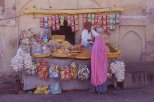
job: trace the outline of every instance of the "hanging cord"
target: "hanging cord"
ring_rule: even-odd
[[[116,7],[120,7],[120,1],[118,0],[114,0],[115,4],[114,6]]]
[[[50,0],[48,0],[49,4],[49,8],[52,8]]]
[[[22,14],[21,14],[26,5],[27,5],[33,0],[28,0],[22,7],[20,11],[19,10],[19,15],[15,17],[19,17],[17,23],[18,21],[18,32],[17,41],[18,39],[17,44],[17,50],[19,46],[19,39],[20,33],[19,35],[20,26],[20,22],[19,24],[20,20],[20,16],[24,15]]]
[[[102,5],[95,0],[92,0],[100,7],[102,7]]]

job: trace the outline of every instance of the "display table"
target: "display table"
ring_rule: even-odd
[[[34,75],[25,75],[23,72],[22,75],[22,79],[23,85],[24,83],[23,89],[26,90],[32,89],[37,87],[37,85],[50,85],[56,81],[56,80],[51,79],[45,80],[39,78],[38,76]],[[66,81],[58,80],[60,83],[63,91],[64,90],[69,90],[73,89],[86,90],[90,88],[90,80],[81,80],[75,79],[77,80],[70,80]],[[71,62],[75,61],[77,65],[82,64],[82,65],[85,64],[89,66],[90,69],[90,60],[79,60],[68,58],[34,58],[33,61],[36,62],[37,62],[43,59],[49,63],[49,65],[53,64],[62,65],[70,65],[71,63]]]
[[[34,75],[25,75],[23,72],[22,74],[22,81],[24,85],[23,88],[25,90],[27,90],[35,88],[39,85],[50,85],[57,81],[59,81],[61,85],[62,90],[71,90],[73,89],[86,90],[90,89],[90,79],[88,80],[78,80],[80,79],[72,80],[65,81],[61,80],[56,80],[50,79],[44,80],[39,78],[38,76]],[[64,65],[70,65],[71,62],[75,61],[78,66],[80,64],[85,65],[83,64],[88,65],[89,69],[90,67],[90,60],[79,60],[68,58],[34,58],[33,61],[36,62],[37,62],[43,59],[49,63],[49,65],[53,64]],[[116,88],[116,83],[117,83],[114,77],[112,79],[108,79],[107,84],[109,85],[113,85],[113,83]]]

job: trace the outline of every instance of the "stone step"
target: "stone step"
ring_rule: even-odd
[[[139,62],[135,62],[137,63],[127,63],[126,66],[126,72],[124,84],[124,89],[135,88],[142,88],[149,87],[154,85],[154,62],[143,62],[145,63],[141,62],[143,63]]]
[[[13,78],[6,78],[8,79],[4,78],[0,78],[0,94],[7,94],[8,93],[9,94],[17,92],[17,83],[15,79]]]

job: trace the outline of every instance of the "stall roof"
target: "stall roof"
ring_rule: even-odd
[[[57,14],[77,14],[92,13],[96,13],[111,12],[122,12],[123,10],[123,8],[119,8],[115,7],[117,8],[98,8],[84,9],[61,9],[63,10],[55,9],[57,10],[51,9],[42,9],[30,8],[26,8],[24,11],[25,14],[42,14],[46,15]]]

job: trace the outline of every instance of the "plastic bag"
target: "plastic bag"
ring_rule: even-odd
[[[50,85],[49,86],[49,94],[58,94],[62,93],[61,87],[59,81],[56,81]]]
[[[52,64],[49,69],[49,77],[54,79],[58,79],[60,76],[59,70],[59,66],[57,64],[56,66],[53,64]]]
[[[38,85],[36,91],[35,89],[34,94],[39,94],[37,95],[46,94],[47,96],[48,92],[48,85],[42,86],[43,85]]]
[[[83,80],[87,80],[89,77],[90,72],[88,67],[86,66],[88,65],[79,65],[78,78],[78,79]]]
[[[61,66],[60,71],[61,78],[59,79],[64,80],[69,80],[71,78],[70,75],[70,70],[69,66]]]

